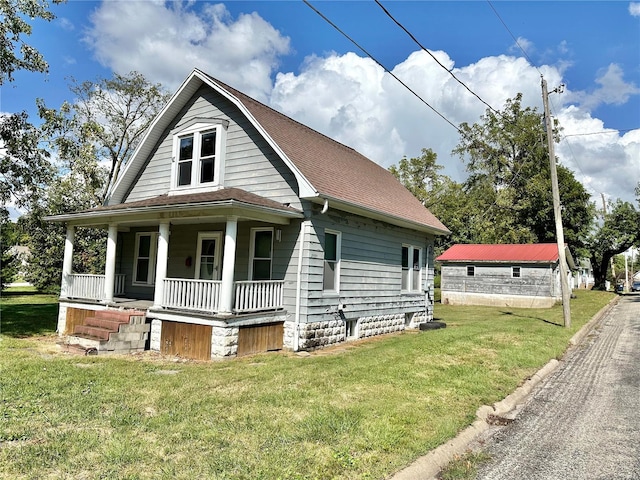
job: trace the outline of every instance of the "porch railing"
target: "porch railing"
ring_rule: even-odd
[[[164,279],[164,292],[163,305],[164,307],[198,311],[213,312],[217,311],[219,307],[219,299],[220,295],[221,281],[182,279]]]
[[[94,300],[102,300],[104,297],[105,275],[81,274],[73,274],[68,277],[66,296],[69,298],[74,298]],[[114,295],[122,295],[125,291],[125,274],[115,274]]]
[[[194,311],[202,311],[212,313],[219,311],[219,302],[221,285],[221,281],[182,279],[164,279],[164,290],[163,307]],[[283,304],[283,281],[243,281],[234,283],[234,302],[233,311],[237,313],[243,313],[282,308]]]
[[[282,308],[283,304],[283,291],[284,281],[240,281],[234,283],[235,289],[235,296],[234,311],[239,312],[248,312],[273,309]]]

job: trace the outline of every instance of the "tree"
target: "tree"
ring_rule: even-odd
[[[594,229],[587,239],[586,246],[589,252],[595,281],[595,288],[604,289],[611,258],[640,243],[640,211],[635,209],[631,203],[618,200],[609,203],[609,213],[603,214],[599,224]]]
[[[461,139],[454,151],[466,164],[470,175],[464,185],[470,201],[477,202],[476,210],[487,222],[476,219],[480,229],[475,232],[476,238],[493,243],[527,243],[552,241],[555,237],[549,161],[546,143],[546,131],[542,115],[534,108],[521,106],[522,95],[518,94],[514,99],[508,99],[501,113],[487,109],[480,122],[472,125],[460,124]],[[566,241],[570,248],[574,249],[583,247],[582,240],[589,231],[594,210],[588,193],[568,168],[558,166],[558,179]],[[556,124],[555,136],[559,132]]]
[[[72,82],[69,89],[77,100],[72,104],[65,102],[59,110],[47,108],[42,100],[38,101],[40,115],[45,122],[44,128],[59,156],[69,161],[91,158],[98,162],[109,166],[104,188],[97,200],[100,204],[117,180],[122,166],[127,163],[148,127],[170,97],[160,84],[152,84],[141,74],[135,71],[125,75],[116,74],[110,79],[99,78],[95,81]]]
[[[89,209],[103,204],[108,191],[118,178],[120,167],[126,163],[139,143],[144,132],[167,99],[161,87],[147,82],[141,74],[133,72],[127,75],[116,75],[110,80],[100,79],[94,82],[73,83],[70,88],[76,99],[74,103],[64,102],[58,110],[47,107],[40,99],[37,103],[43,122],[41,129],[42,139],[56,158],[58,175],[51,181],[46,195],[31,203],[30,213],[24,219],[24,227],[30,236],[31,261],[27,269],[27,279],[42,291],[55,291],[60,287],[65,231],[64,225],[45,222],[44,216],[68,213]],[[106,238],[105,230],[83,228],[77,230],[74,243],[73,271],[79,273],[102,273],[104,269]]]
[[[2,237],[0,244],[0,255],[2,263],[0,270],[2,290],[12,279],[18,261],[10,252],[10,248],[16,244],[8,234],[13,231],[13,227],[8,210],[6,206],[12,203],[19,207],[25,207],[41,196],[46,185],[53,176],[53,170],[49,160],[49,153],[39,145],[40,134],[39,130],[28,122],[28,115],[24,112],[18,114],[0,115],[0,201],[2,205],[0,209],[0,229]]]
[[[438,173],[443,167],[437,164],[437,155],[432,149],[422,148],[422,156],[409,159],[405,157],[400,160],[398,167],[392,165],[389,170],[412,194],[422,202],[425,207],[429,208],[436,203],[442,178]]]
[[[38,50],[24,42],[22,36],[32,34],[32,26],[25,20],[25,16],[32,20],[39,18],[49,22],[56,17],[49,11],[49,3],[45,0],[0,0],[0,86],[6,81],[13,81],[13,74],[18,70],[25,70],[44,73],[48,73],[48,64]],[[54,4],[62,3],[66,0],[53,0]]]

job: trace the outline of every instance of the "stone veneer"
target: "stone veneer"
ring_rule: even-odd
[[[212,327],[211,350],[211,359],[232,356],[237,356],[238,345],[239,327]]]
[[[419,324],[430,320],[425,311],[408,314],[398,314],[365,316],[357,319],[356,338],[363,338],[395,332],[402,331],[406,328],[418,328]],[[299,350],[312,350],[340,343],[345,341],[347,319],[338,319],[309,323],[302,323],[298,325],[299,331]],[[295,322],[285,321],[284,348],[294,349]]]

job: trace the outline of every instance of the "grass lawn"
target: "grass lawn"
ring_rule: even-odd
[[[0,343],[0,478],[237,479],[378,479],[386,477],[442,443],[472,422],[477,408],[503,398],[550,359],[560,357],[573,334],[614,296],[607,292],[579,291],[572,301],[572,330],[562,327],[562,308],[531,310],[485,307],[455,307],[436,304],[436,317],[448,324],[446,329],[423,332],[407,332],[364,341],[353,342],[305,356],[288,353],[274,353],[217,362],[180,361],[151,354],[124,356],[73,356],[58,350],[55,344],[56,297],[31,294],[3,293],[0,303],[2,317]]]

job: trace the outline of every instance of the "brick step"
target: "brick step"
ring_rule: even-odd
[[[113,330],[95,326],[81,325],[77,325],[74,329],[74,335],[82,335],[99,339],[104,340],[108,340],[110,335],[115,332]]]
[[[99,310],[94,312],[93,317],[96,318],[103,318],[120,321],[122,323],[130,323],[131,317],[145,317],[145,312],[133,310]]]
[[[125,320],[109,318],[105,317],[97,317],[88,317],[84,319],[84,325],[86,326],[97,327],[113,331],[114,332],[118,331],[121,325],[125,325],[129,324],[129,319]]]

